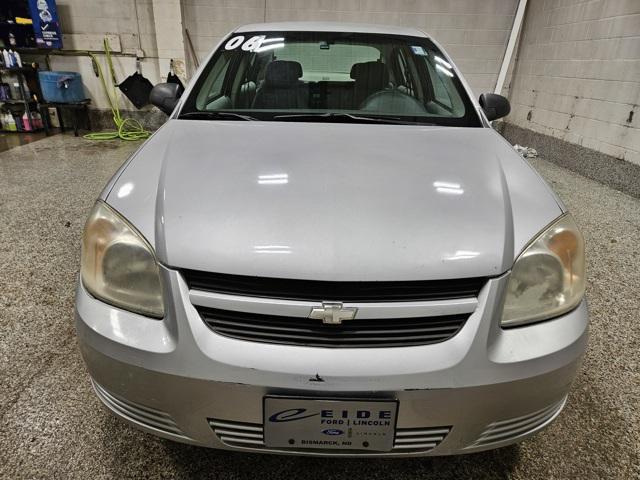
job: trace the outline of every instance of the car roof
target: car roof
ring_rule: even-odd
[[[275,22],[273,23],[260,23],[244,25],[235,29],[234,33],[252,32],[261,31],[301,31],[334,32],[370,33],[400,35],[418,37],[429,37],[426,33],[416,28],[385,25],[333,22]]]

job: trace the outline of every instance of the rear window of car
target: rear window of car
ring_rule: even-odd
[[[277,59],[300,62],[303,72],[302,81],[351,81],[350,74],[352,66],[357,63],[376,61],[380,60],[381,52],[373,46],[340,44],[324,47],[316,43],[304,42],[285,44],[285,46],[277,52]]]

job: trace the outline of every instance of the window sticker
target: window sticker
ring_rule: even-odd
[[[280,48],[284,46],[284,38],[280,37],[267,39],[265,35],[254,36],[245,41],[245,37],[241,35],[231,38],[225,45],[225,50],[234,50],[240,47],[244,51],[260,53],[259,52]]]
[[[411,46],[411,49],[415,55],[423,56],[427,56],[428,55],[424,48],[421,46]]]
[[[257,49],[261,46],[264,41],[266,37],[264,35],[260,36],[255,36],[246,41],[241,47],[243,51],[253,51]]]
[[[225,48],[227,50],[233,50],[239,47],[244,41],[244,36],[236,36],[231,39],[226,43]]]

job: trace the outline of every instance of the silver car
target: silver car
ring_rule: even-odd
[[[569,212],[538,175],[488,123],[510,112],[506,98],[486,93],[477,102],[451,58],[425,33],[409,28],[323,23],[280,23],[242,26],[229,34],[206,60],[184,93],[178,84],[159,84],[152,93],[152,101],[171,117],[120,169],[102,192],[87,221],[83,236],[81,270],[76,299],[77,334],[96,394],[113,413],[144,431],[172,440],[228,450],[305,455],[362,456],[409,456],[458,454],[499,447],[523,440],[552,422],[561,412],[587,344],[588,330],[583,239]]]

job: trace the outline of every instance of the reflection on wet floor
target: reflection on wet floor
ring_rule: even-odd
[[[22,133],[8,132],[10,133],[0,131],[0,152],[8,150],[12,148],[30,143],[46,138],[46,134],[44,132],[30,133]]]

